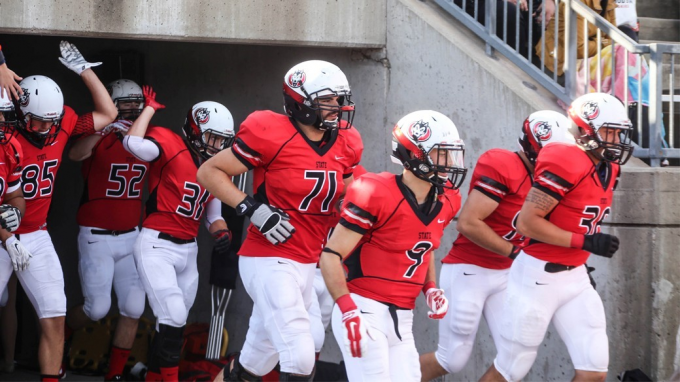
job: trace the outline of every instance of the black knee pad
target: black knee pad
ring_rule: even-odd
[[[227,365],[223,374],[223,382],[240,382],[244,381],[249,382],[262,382],[262,377],[256,376],[247,371],[239,362],[240,354],[239,354],[234,357],[233,362],[233,368],[230,372],[229,369],[230,365]]]
[[[178,366],[179,364],[183,342],[183,337],[184,327],[175,327],[163,324],[159,324],[159,330],[155,335],[159,337],[156,343],[156,354],[158,358],[160,367],[171,367]]]
[[[291,382],[296,381],[307,382],[311,382],[314,380],[315,370],[316,372],[316,368],[315,366],[310,375],[303,375],[295,374],[284,372],[280,372],[280,377],[279,381],[289,381]]]

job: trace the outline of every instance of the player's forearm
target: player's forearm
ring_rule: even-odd
[[[436,261],[435,256],[433,251],[430,255],[430,258],[427,272],[424,284],[426,284],[430,282],[432,282],[436,285],[437,285],[436,274]]]
[[[134,122],[128,131],[127,135],[131,136],[144,137],[148,128],[148,126],[152,118],[156,111],[151,107],[147,106],[142,111],[139,116]]]
[[[349,293],[349,289],[348,289],[344,271],[339,257],[334,254],[326,252],[322,252],[319,264],[324,281],[334,301],[340,297]]]
[[[542,217],[522,211],[519,216],[517,225],[517,229],[520,234],[541,242],[564,247],[571,247],[572,232],[564,230]]]
[[[3,202],[18,208],[23,217],[25,214],[26,204],[21,187],[17,190],[5,195]]]
[[[82,161],[90,157],[93,149],[96,144],[103,136],[97,134],[93,134],[77,141],[71,148],[68,155],[72,161]]]
[[[101,130],[114,120],[117,116],[117,109],[104,85],[99,79],[92,69],[88,69],[82,72],[81,77],[91,94],[94,103],[95,109],[93,112],[94,128],[97,132]]]
[[[501,237],[483,221],[478,219],[463,219],[462,215],[457,224],[457,228],[460,233],[477,245],[488,250],[503,256],[507,256],[513,249],[513,245]]]
[[[224,230],[228,229],[226,222],[222,219],[217,219],[219,220],[215,220],[212,224],[211,223],[208,229],[211,234],[212,234],[220,230]]]
[[[198,182],[204,187],[213,195],[222,202],[234,208],[246,198],[247,194],[243,193],[231,180],[232,175],[230,175],[214,165],[215,161],[211,158],[198,169],[197,178]]]

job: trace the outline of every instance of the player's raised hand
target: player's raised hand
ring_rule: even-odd
[[[11,236],[6,241],[4,245],[10,257],[15,271],[22,271],[28,269],[30,260],[32,258],[32,254],[27,250],[15,236]]]
[[[295,228],[289,222],[290,218],[288,214],[278,208],[258,202],[248,195],[243,201],[236,206],[237,215],[250,217],[251,222],[272,244],[277,245],[286,242],[295,232]]]
[[[444,290],[435,287],[431,287],[424,291],[429,309],[428,318],[438,320],[444,318],[448,310],[448,300],[444,294]]]
[[[145,101],[145,106],[151,107],[156,111],[160,109],[164,109],[165,105],[161,104],[156,101],[156,94],[151,86],[147,85],[143,86],[143,94]]]
[[[369,339],[373,340],[370,331],[370,326],[348,293],[338,298],[336,302],[342,314],[342,324],[344,335],[344,342],[346,348],[352,357],[360,358],[366,354]]]
[[[126,133],[129,129],[132,126],[133,122],[128,120],[118,120],[108,125],[101,131],[101,135],[105,135],[110,133],[113,132],[119,132]]]
[[[0,67],[0,97],[2,97],[5,93],[7,98],[12,99],[19,100],[20,95],[22,95],[23,91],[20,86],[19,83],[23,78],[14,73],[13,71],[8,68],[6,63],[3,63]]]
[[[61,41],[60,44],[61,57],[59,58],[60,62],[64,65],[69,69],[80,75],[86,70],[92,67],[98,66],[102,64],[102,62],[97,62],[93,63],[87,62],[77,48],[72,44],[66,41]]]
[[[21,213],[19,209],[11,205],[7,204],[2,204],[4,205],[0,205],[0,226],[9,232],[13,232],[17,230],[20,224],[22,218]]]

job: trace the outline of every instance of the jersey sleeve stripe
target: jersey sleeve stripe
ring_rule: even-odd
[[[491,178],[485,176],[481,176],[479,180],[474,184],[479,185],[485,185],[493,191],[499,194],[504,195],[510,190],[506,185]]]
[[[21,182],[17,180],[16,182],[10,182],[6,191],[6,193],[11,193],[17,190],[21,187]]]
[[[238,149],[234,144],[232,147],[232,152],[236,158],[237,159],[245,166],[250,170],[254,169],[256,167],[255,166],[240,154],[237,150]]]
[[[358,225],[349,222],[343,218],[339,219],[339,224],[350,230],[360,234],[363,235],[368,231],[364,228]]]
[[[561,177],[551,172],[546,170],[541,173],[538,177],[538,179],[558,189],[565,191],[567,191],[573,187],[573,184],[565,180]]]
[[[498,203],[500,203],[502,199],[501,198],[501,197],[494,193],[489,191],[486,189],[480,184],[473,186],[473,190],[474,189],[480,192]]]
[[[351,202],[349,202],[345,208],[345,212],[347,212],[352,217],[356,216],[357,220],[365,221],[366,223],[371,225],[377,221],[377,218],[367,211],[364,210]]]
[[[261,154],[255,150],[251,148],[239,137],[237,137],[234,142],[233,146],[237,148],[240,154],[247,158],[261,162]]]
[[[553,190],[540,184],[534,182],[533,187],[540,191],[545,193],[552,197],[558,201],[562,200],[562,196]]]

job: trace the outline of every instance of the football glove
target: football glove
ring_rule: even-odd
[[[338,298],[336,302],[342,314],[342,324],[344,335],[344,343],[347,350],[352,357],[359,358],[366,354],[369,338],[373,339],[371,335],[369,325],[356,305],[348,293]]]
[[[62,64],[79,75],[84,71],[92,67],[98,66],[102,64],[102,62],[97,62],[93,63],[87,62],[77,48],[72,44],[66,41],[61,41],[60,44],[61,57],[59,59]]]
[[[15,236],[11,236],[6,240],[4,244],[5,248],[11,259],[13,267],[15,271],[22,271],[28,269],[30,260],[32,255],[21,243]]]
[[[213,236],[215,240],[213,251],[215,254],[224,255],[226,256],[231,246],[232,237],[232,233],[227,229],[222,229],[224,230],[219,230],[213,233]]]
[[[248,216],[251,222],[272,244],[277,245],[286,242],[295,232],[295,228],[289,222],[290,218],[288,214],[278,208],[258,202],[248,195],[246,198],[236,206],[237,215],[242,216]]]
[[[114,132],[120,132],[127,133],[127,132],[131,126],[132,126],[133,122],[128,120],[118,120],[106,126],[100,133],[101,135],[105,135]]]
[[[431,319],[438,320],[444,318],[448,310],[448,301],[444,294],[444,290],[433,287],[428,287],[424,292],[429,309],[428,316]]]
[[[8,204],[0,205],[0,226],[4,229],[10,232],[13,232],[17,230],[20,224],[22,216],[20,211],[18,208]]]
[[[164,109],[165,105],[161,104],[156,101],[156,93],[154,92],[152,87],[150,86],[145,85],[144,87],[143,85],[143,93],[145,101],[144,102],[145,107],[147,106],[151,107],[156,111],[160,109]]]
[[[612,235],[600,233],[589,235],[585,235],[582,249],[596,255],[611,258],[618,249],[619,247],[619,241],[618,237]]]

